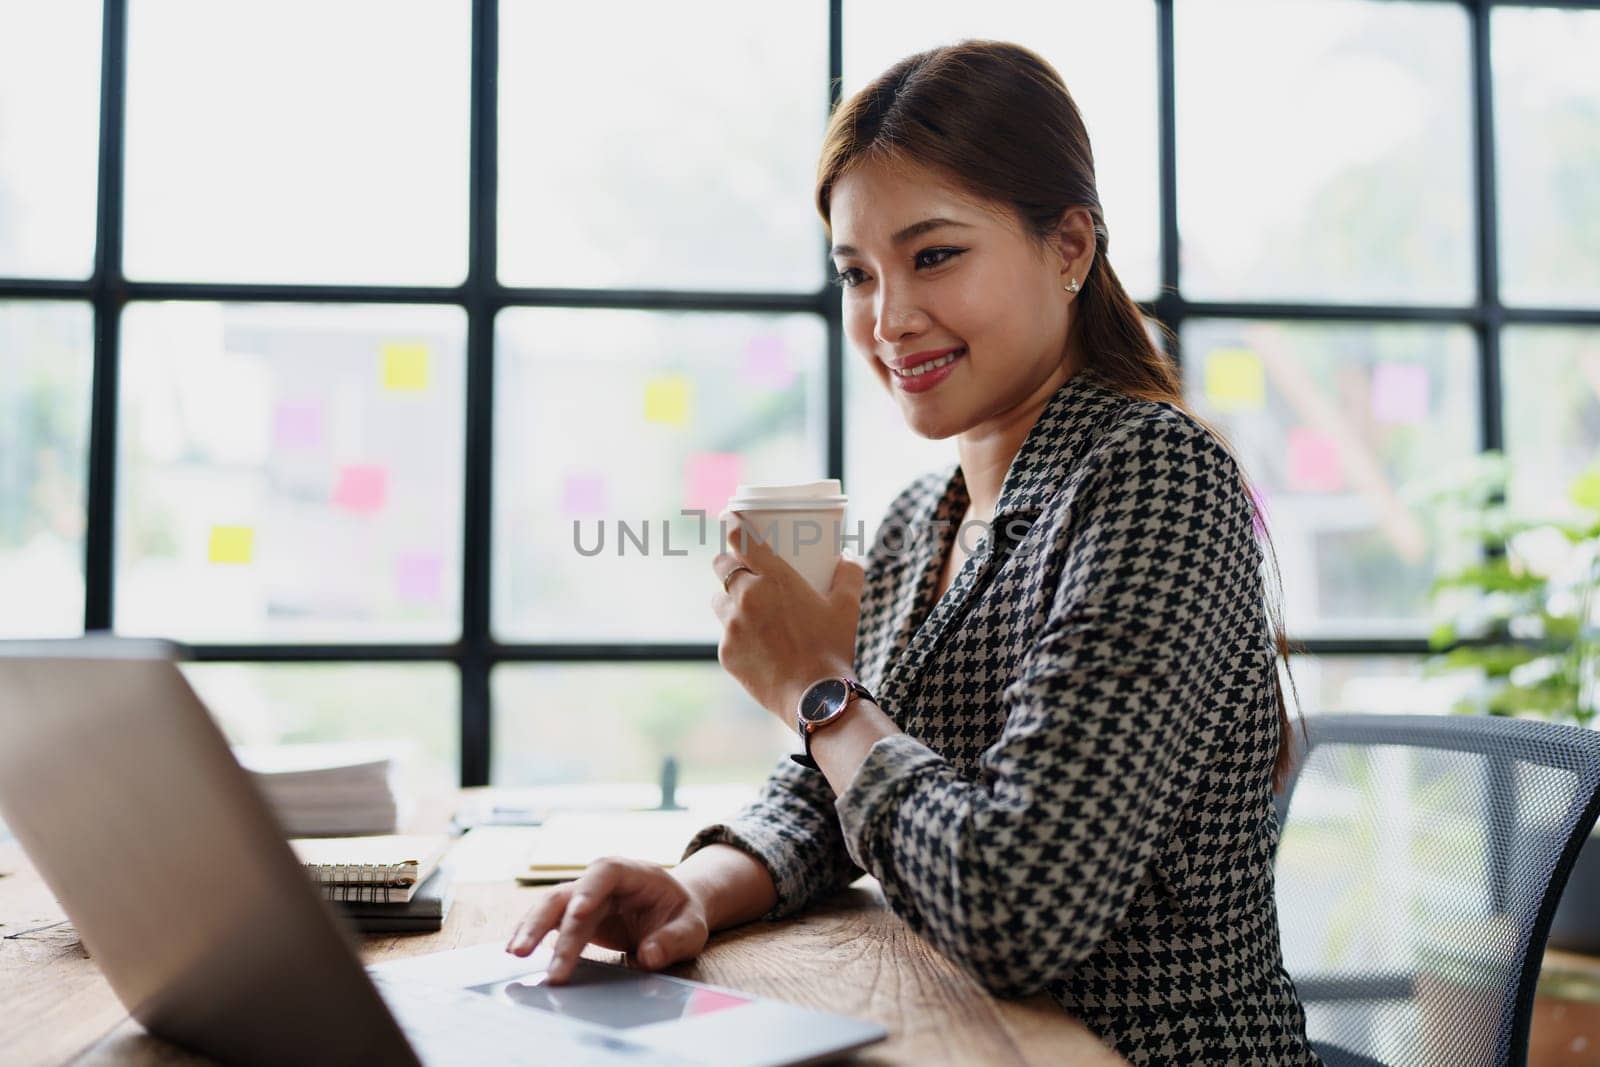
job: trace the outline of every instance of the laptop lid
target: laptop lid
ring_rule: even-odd
[[[0,813],[74,924],[83,943],[129,1012],[153,1034],[229,1062],[272,1064],[298,1062],[416,1064],[416,1057],[365,974],[351,939],[301,869],[270,811],[174,662],[177,648],[164,642],[87,638],[54,642],[0,642]]]

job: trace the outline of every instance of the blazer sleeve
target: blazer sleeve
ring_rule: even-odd
[[[835,794],[822,773],[802,767],[785,757],[764,784],[756,800],[727,822],[701,829],[685,848],[684,858],[712,843],[733,845],[757,859],[768,869],[777,890],[777,905],[761,918],[768,921],[794,914],[821,897],[848,884],[864,873],[848,855],[835,808]]]
[[[1125,915],[1147,867],[1185,807],[1208,749],[1217,739],[1217,668],[1252,612],[1238,607],[1243,596],[1259,611],[1259,572],[1248,502],[1231,457],[1203,428],[1174,412],[1164,412],[1112,432],[1092,454],[1070,508],[1051,533],[1063,561],[1057,589],[1036,594],[1050,606],[1047,622],[1030,643],[1003,695],[1008,714],[1000,738],[983,753],[979,783],[964,780],[936,753],[904,733],[877,741],[836,805],[850,857],[880,880],[891,909],[997,994],[1022,995],[1037,991],[1091,953]]]

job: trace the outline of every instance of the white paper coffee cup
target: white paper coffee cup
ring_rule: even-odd
[[[726,509],[737,514],[752,537],[765,543],[778,555],[786,560],[820,593],[827,595],[842,548],[848,499],[843,493],[839,479],[825,479],[819,481],[788,485],[738,485]]]

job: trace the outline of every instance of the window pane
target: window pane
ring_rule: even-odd
[[[118,528],[117,629],[127,632],[169,635],[196,641],[450,639],[458,635],[463,459],[464,321],[459,310],[445,308],[148,303],[132,305],[124,316]]]
[[[499,240],[500,276],[507,284],[523,286],[762,290],[808,290],[822,285],[823,236],[810,193],[827,107],[827,20],[824,8],[801,4],[760,5],[731,0],[705,0],[689,8],[665,4],[510,4],[501,6]],[[604,42],[603,53],[583,42]]]
[[[955,439],[931,440],[919,436],[907,426],[897,403],[859,355],[850,352],[847,357],[845,384],[846,468],[844,486],[850,500],[848,530],[853,534],[859,528],[864,530],[863,544],[849,546],[858,556],[864,556],[873,543],[887,509],[901,491],[926,472],[946,469],[958,461]]]
[[[1504,330],[1502,350],[1507,455],[1511,462],[1509,501],[1515,511],[1528,516],[1579,516],[1568,496],[1574,477],[1600,460],[1600,329],[1529,327],[1511,327]]]
[[[1600,82],[1595,73],[1595,57],[1600,54],[1600,12],[1497,8],[1492,24],[1496,151],[1503,297],[1510,303],[1600,306],[1600,156]]]
[[[60,0],[44,4],[22,0],[0,0],[0,276],[84,278],[92,272],[95,243],[100,75],[101,3],[91,0]]]
[[[1417,325],[1339,325],[1197,320],[1183,329],[1186,392],[1196,411],[1225,432],[1262,500],[1283,578],[1287,624],[1293,636],[1421,636],[1430,631],[1428,589],[1436,570],[1471,557],[1471,548],[1422,493],[1427,486],[1474,455],[1477,444],[1477,378],[1473,338],[1466,328]]]
[[[823,321],[816,316],[537,309],[510,309],[497,318],[497,396],[495,620],[500,637],[527,640],[715,640],[721,630],[708,605],[716,582],[709,563],[718,550],[717,517],[738,483],[810,481],[825,474],[825,421],[822,374],[825,340]],[[703,544],[698,520],[678,514],[685,508],[709,512]],[[623,539],[617,523],[626,522],[634,540]]]
[[[459,681],[455,668],[440,664],[262,664],[184,663],[183,673],[213,714],[231,744],[252,745],[344,741],[381,742],[394,745],[400,761],[396,780],[404,818],[406,802],[453,787],[459,780]]]
[[[1098,187],[1111,240],[1109,258],[1126,288],[1136,299],[1154,298],[1159,285],[1158,88],[1154,4],[1069,0],[1044,6],[1027,0],[995,0],[978,6],[960,0],[845,2],[844,7],[844,92],[847,97],[900,59],[919,51],[969,38],[1015,41],[1036,51],[1057,69],[1080,111],[1092,143]],[[1084,47],[1084,26],[1092,26],[1093,47]]]
[[[84,545],[88,427],[92,378],[92,314],[87,304],[0,300],[0,592],[0,636],[23,637],[81,634],[84,620]]]
[[[1427,678],[1423,674],[1424,657],[1401,655],[1296,655],[1291,657],[1294,686],[1283,689],[1292,713],[1308,716],[1323,714],[1445,714],[1476,685],[1469,672]],[[1280,662],[1280,679],[1284,677]]]
[[[126,271],[135,278],[260,283],[457,284],[466,274],[470,37],[468,3],[368,0],[329,4],[292,0],[266,5],[217,4],[202,0],[132,0],[129,13],[126,170]]]
[[[1183,292],[1205,298],[1375,302],[1466,302],[1474,293],[1474,240],[1467,11],[1463,5],[1362,0],[1197,0],[1176,5],[1179,194]]]
[[[493,673],[493,749],[491,785],[659,782],[662,761],[669,756],[677,760],[680,784],[697,785],[761,782],[786,753],[798,747],[794,734],[758,705],[715,663],[633,665],[611,664],[502,666]]]

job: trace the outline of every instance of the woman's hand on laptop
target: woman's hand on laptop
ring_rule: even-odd
[[[652,970],[699,955],[710,936],[705,909],[699,900],[667,870],[650,862],[609,856],[591,863],[577,880],[546,889],[519,924],[507,945],[507,951],[520,956],[529,956],[551,931],[558,932],[546,981],[560,985],[570,977],[585,945],[592,942],[605,948],[628,952],[644,967]]]

